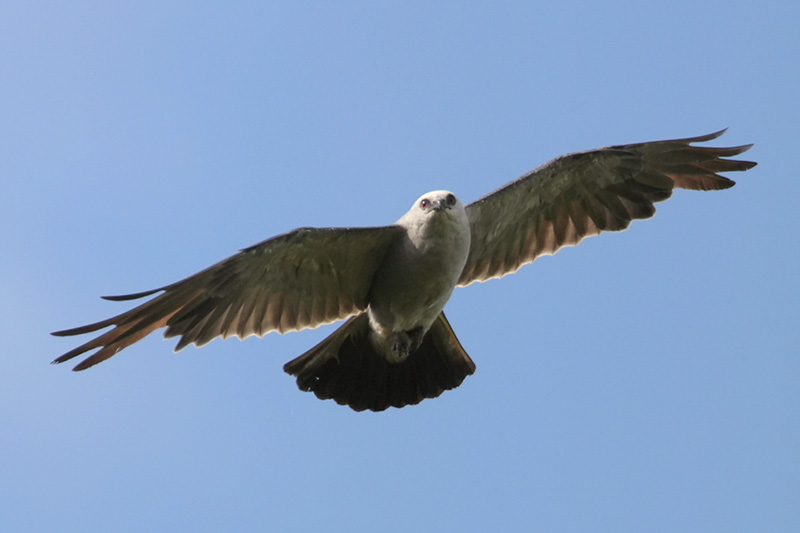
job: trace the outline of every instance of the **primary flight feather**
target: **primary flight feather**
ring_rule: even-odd
[[[363,228],[301,228],[259,243],[184,280],[147,292],[105,298],[119,302],[157,295],[148,301],[120,315],[82,327],[56,332],[60,337],[111,329],[54,360],[58,364],[96,349],[73,369],[82,370],[105,360],[159,328],[165,328],[164,337],[180,337],[176,351],[191,343],[200,346],[215,338],[240,337],[305,329],[348,318],[339,329],[306,353],[286,364],[283,370],[296,377],[299,388],[355,409],[377,411],[416,403],[458,386],[476,367],[459,342],[442,311],[455,287],[506,275],[541,256],[580,242],[584,237],[627,228],[632,220],[652,217],[655,203],[669,198],[674,188],[709,190],[730,188],[734,182],[718,173],[751,169],[755,162],[727,159],[747,151],[751,145],[726,148],[700,147],[692,144],[717,138],[726,130],[698,137],[615,146],[561,156],[466,206],[450,191],[434,191],[421,196],[404,216],[390,226]]]

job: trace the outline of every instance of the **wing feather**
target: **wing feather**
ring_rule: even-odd
[[[164,338],[180,337],[176,351],[190,344],[202,345],[217,337],[262,335],[271,331],[285,332],[315,327],[344,318],[366,308],[368,294],[373,275],[389,246],[402,230],[395,226],[369,228],[301,228],[250,247],[227,259],[179,282],[161,288],[129,295],[105,297],[114,301],[124,301],[156,295],[147,302],[112,318],[84,326],[53,333],[59,337],[89,333],[113,326],[110,330],[57,358],[53,363],[61,363],[92,350],[98,349],[74,368],[81,370],[100,362],[158,329],[165,328]]]
[[[752,145],[732,147],[699,147],[692,144],[716,139],[723,131],[691,138],[613,146],[559,157],[482,198],[466,206],[471,230],[471,249],[458,285],[500,277],[514,271],[542,255],[555,253],[561,247],[575,245],[584,238],[605,231],[618,231],[626,229],[632,220],[650,218],[655,212],[654,203],[669,199],[674,188],[698,190],[718,190],[734,186],[733,181],[716,173],[748,170],[755,166],[754,162],[722,158],[735,156],[747,151]]]

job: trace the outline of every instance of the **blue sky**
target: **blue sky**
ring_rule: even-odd
[[[558,3],[549,7],[526,2],[282,3],[85,2],[78,6],[9,1],[0,6],[0,139],[2,287],[0,310],[0,529],[25,531],[277,531],[318,529],[328,531],[795,531],[800,529],[800,300],[797,241],[800,9],[795,2]],[[605,145],[703,134],[729,126],[717,145],[756,144],[747,156],[760,166],[735,178],[738,186],[718,193],[677,192],[655,215],[623,233],[602,235],[528,266],[512,276],[457,290],[445,310],[478,370],[460,388],[414,407],[361,414],[300,392],[280,367],[331,332],[332,328],[222,342],[172,354],[173,343],[154,335],[83,374],[47,364],[76,343],[47,333],[105,318],[128,308],[97,296],[141,291],[183,278],[251,244],[299,226],[361,226],[393,223],[422,192],[446,187],[468,202],[558,155]]]

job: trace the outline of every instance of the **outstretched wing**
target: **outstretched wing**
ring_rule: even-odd
[[[60,363],[94,349],[100,349],[76,366],[74,370],[83,370],[106,359],[158,329],[166,327],[165,338],[181,336],[176,351],[189,344],[202,345],[217,337],[262,335],[271,331],[281,332],[311,328],[347,317],[366,308],[368,293],[373,275],[388,247],[402,230],[394,226],[370,228],[301,228],[258,244],[179,282],[146,292],[105,298],[116,301],[132,300],[162,292],[158,296],[122,314],[94,324],[53,333],[59,336],[77,335],[113,326],[111,330],[57,358],[53,363]]]
[[[552,254],[562,247],[575,245],[585,237],[599,234],[603,231],[619,231],[627,228],[632,220],[652,217],[655,212],[654,203],[668,199],[674,188],[701,190],[726,189],[735,184],[717,172],[743,171],[756,166],[754,162],[722,159],[746,152],[752,145],[727,148],[697,147],[690,144],[715,139],[726,131],[722,130],[708,135],[683,139],[614,146],[559,157],[482,198],[466,206],[471,230],[471,250],[458,284],[463,285],[498,277],[511,273],[542,255]]]

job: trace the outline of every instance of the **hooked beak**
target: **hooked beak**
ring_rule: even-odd
[[[451,205],[447,204],[445,199],[438,199],[433,202],[433,206],[434,210],[439,211],[444,211],[450,209]]]

